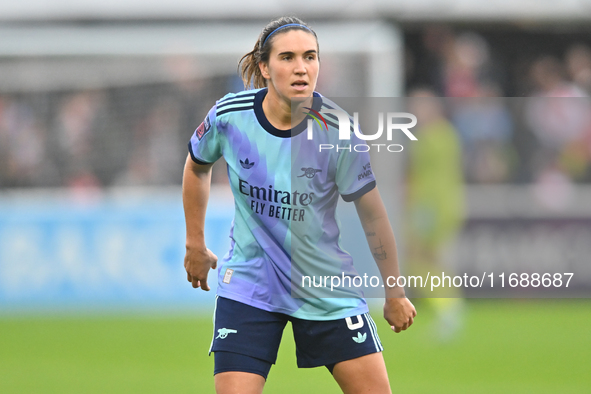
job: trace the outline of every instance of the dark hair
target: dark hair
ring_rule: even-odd
[[[254,88],[261,88],[266,86],[266,80],[262,75],[259,66],[259,62],[268,62],[273,40],[276,35],[282,33],[292,30],[302,30],[313,34],[317,41],[316,33],[310,28],[303,21],[296,17],[281,17],[267,24],[259,36],[253,50],[242,57],[238,64],[239,73],[246,89],[253,83]],[[284,28],[272,34],[276,29],[289,24],[296,24]]]

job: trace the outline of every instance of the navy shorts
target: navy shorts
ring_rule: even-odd
[[[266,378],[271,365],[275,363],[283,331],[289,320],[292,324],[296,347],[297,365],[301,368],[325,366],[331,371],[336,363],[374,353],[381,352],[383,348],[379,339],[375,323],[368,313],[336,320],[317,321],[298,319],[285,314],[270,312],[222,297],[216,297],[216,305],[214,315],[214,333],[210,351],[215,353],[215,373],[234,371],[257,373]]]

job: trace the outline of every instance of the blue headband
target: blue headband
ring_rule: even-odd
[[[279,27],[270,33],[265,39],[263,43],[263,47],[265,44],[272,35],[278,31],[284,28],[292,26],[296,26],[304,28],[312,32],[312,30],[308,27],[304,25],[295,23],[289,23],[291,24],[286,24]]]

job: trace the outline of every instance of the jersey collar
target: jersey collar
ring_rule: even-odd
[[[308,119],[313,119],[309,115],[299,124],[292,129],[282,130],[276,128],[269,122],[264,113],[262,106],[262,102],[266,95],[268,90],[267,88],[263,88],[256,93],[254,101],[254,109],[257,119],[260,124],[268,133],[281,138],[289,138],[297,135],[303,132],[306,128]],[[322,99],[320,94],[316,92],[313,92],[314,98],[312,108],[316,111],[320,111],[322,103]]]

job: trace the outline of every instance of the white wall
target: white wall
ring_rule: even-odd
[[[561,1],[549,0],[490,0],[486,1],[472,0],[416,0],[412,1],[392,0],[376,0],[348,1],[326,0],[322,1],[302,0],[295,2],[272,0],[245,1],[237,0],[220,0],[213,2],[201,0],[104,0],[100,1],[88,0],[1,0],[0,5],[0,20],[12,21],[16,20],[79,19],[149,19],[187,18],[204,19],[214,18],[221,19],[269,19],[280,15],[293,14],[307,18],[367,19],[390,18],[403,21],[422,20],[494,20],[498,21],[513,20],[527,21],[540,20],[591,20],[591,0],[565,0]]]

